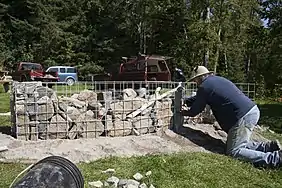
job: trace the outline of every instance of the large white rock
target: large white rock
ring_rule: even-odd
[[[76,131],[76,128],[78,132],[77,132],[80,137],[87,138],[94,138],[100,136],[104,131],[104,126],[101,120],[93,118],[93,112],[84,112],[86,113],[82,113],[76,120],[76,126],[73,127],[71,131]]]
[[[154,132],[156,130],[154,124],[153,126],[153,122],[151,118],[147,116],[137,116],[134,120],[132,124],[135,129],[141,134],[145,134]]]
[[[73,107],[69,107],[68,105],[66,112],[66,115],[73,121],[74,121],[79,117],[81,113],[80,112],[77,108]]]
[[[54,114],[54,106],[52,100],[47,96],[43,96],[42,98],[37,101],[39,105],[38,106],[38,114],[36,119],[36,116],[34,120],[42,121],[46,121],[52,118]]]
[[[140,98],[138,97],[131,100],[121,101],[116,102],[111,104],[110,107],[115,115],[118,115],[127,114],[141,107],[146,101],[146,99]]]
[[[104,120],[105,127],[107,130],[107,135],[112,137],[127,136],[131,134],[132,130],[132,123],[128,121],[123,121],[120,119],[114,119],[114,121],[110,115],[106,115],[107,119]]]
[[[95,92],[88,90],[84,90],[82,91],[78,94],[77,99],[81,101],[97,101],[97,94]]]
[[[65,138],[67,135],[69,127],[69,124],[64,118],[57,114],[51,118],[50,124],[48,129],[47,127],[48,133],[48,135],[50,139],[58,139]]]
[[[129,88],[128,89],[124,89],[122,92],[122,97],[121,95],[122,98],[120,99],[124,100],[128,100],[133,99],[137,97],[137,94],[133,89]]]

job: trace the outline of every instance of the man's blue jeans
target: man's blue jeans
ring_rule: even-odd
[[[275,167],[279,166],[282,161],[280,161],[280,157],[278,151],[268,152],[264,142],[255,142],[249,141],[254,128],[257,124],[260,117],[260,112],[257,106],[254,106],[247,114],[238,121],[236,125],[231,128],[228,133],[227,141],[226,146],[226,150],[227,154],[239,159],[253,163],[255,166],[266,167]]]

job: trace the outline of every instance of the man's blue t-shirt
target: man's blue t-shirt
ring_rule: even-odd
[[[214,116],[219,124],[225,132],[228,132],[230,128],[236,124],[238,120],[244,116],[250,109],[256,105],[253,101],[249,98],[229,80],[219,76],[209,75],[211,76],[206,77],[203,81],[199,86],[196,96],[186,100],[187,103],[192,103],[191,107],[188,111],[186,115],[192,117],[197,115],[204,110],[205,106],[208,105],[210,106]]]

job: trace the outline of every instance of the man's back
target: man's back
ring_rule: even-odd
[[[216,76],[208,76],[202,83],[200,86],[205,91],[207,98],[207,104],[210,105],[214,115],[218,122],[226,132],[241,118],[256,104],[250,99],[230,81],[222,77]]]

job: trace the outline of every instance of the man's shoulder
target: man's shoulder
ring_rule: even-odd
[[[209,76],[204,80],[203,85],[217,84],[220,83],[231,83],[229,84],[233,83],[229,80],[223,77],[214,75],[210,75],[212,76]]]
[[[234,83],[227,79],[223,77],[219,76],[212,75],[207,78],[202,83],[199,87],[199,88],[205,89],[203,90],[209,90],[214,91],[214,89],[221,90],[221,89],[234,88]]]
[[[207,80],[228,80],[226,78],[221,76],[215,75],[211,75],[207,77]]]
[[[209,75],[211,76],[206,77],[203,81],[200,86],[202,87],[206,87],[214,83],[216,83],[222,81],[224,78],[217,76],[213,75]]]

